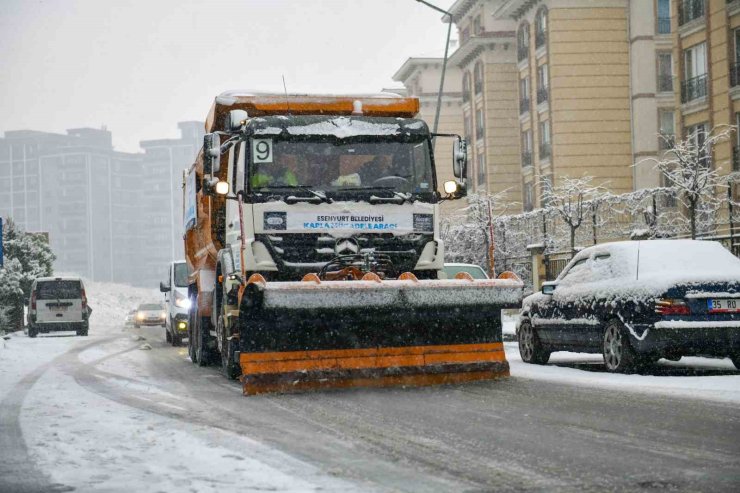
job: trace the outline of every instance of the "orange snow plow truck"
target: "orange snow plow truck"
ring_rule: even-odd
[[[387,94],[372,96],[309,96],[228,92],[217,96],[208,116],[203,149],[184,177],[185,253],[193,273],[190,278],[189,356],[197,365],[220,364],[226,376],[241,379],[245,395],[334,387],[440,384],[494,378],[510,374],[502,343],[500,309],[520,306],[524,284],[509,272],[494,280],[474,280],[467,274],[454,279],[438,279],[443,267],[444,245],[439,235],[439,202],[465,197],[466,143],[458,135],[432,135],[424,121],[416,118],[420,101]],[[444,193],[438,191],[432,143],[434,137],[452,137],[454,181],[444,183]]]

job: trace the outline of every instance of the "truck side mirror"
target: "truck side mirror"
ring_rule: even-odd
[[[457,139],[453,145],[453,173],[456,178],[460,179],[464,179],[466,175],[467,165],[467,142],[463,139]]]
[[[170,286],[166,285],[164,282],[160,282],[160,292],[165,293],[170,291]]]
[[[214,133],[204,135],[203,153],[204,161],[204,175],[211,175],[216,174],[220,171],[221,151],[221,146],[220,137]]]

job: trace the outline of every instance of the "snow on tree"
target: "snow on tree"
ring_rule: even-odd
[[[23,302],[30,294],[31,285],[36,278],[52,275],[55,257],[45,239],[40,235],[23,232],[12,220],[8,219],[4,224],[2,241],[5,255],[5,265],[0,271],[0,326],[14,328],[22,324],[23,308]]]
[[[467,198],[468,205],[442,220],[442,235],[445,240],[446,248],[446,261],[455,262],[473,263],[482,266],[492,274],[490,267],[492,263],[493,249],[492,237],[497,219],[504,215],[515,203],[506,200],[508,190],[492,194],[469,194]]]
[[[569,229],[570,237],[570,249],[573,255],[576,253],[575,243],[576,233],[587,216],[593,216],[598,218],[598,210],[599,204],[606,199],[608,192],[603,186],[593,184],[594,177],[584,176],[580,178],[562,177],[558,185],[553,185],[549,182],[543,180],[543,200],[546,209],[553,211],[559,216]]]
[[[727,187],[727,178],[721,174],[722,165],[712,162],[713,149],[716,144],[730,139],[735,131],[734,127],[728,126],[714,127],[710,132],[696,131],[683,140],[674,142],[672,148],[667,151],[663,159],[656,160],[655,168],[661,172],[670,186],[676,189],[678,199],[686,209],[689,221],[689,232],[692,239],[696,239],[699,223],[709,226],[724,200],[724,194],[718,193],[719,190]]]

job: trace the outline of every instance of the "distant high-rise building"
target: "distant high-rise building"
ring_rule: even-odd
[[[202,122],[190,121],[177,124],[182,134],[179,139],[164,139],[143,141],[139,144],[144,150],[142,184],[143,191],[142,204],[146,217],[142,227],[149,251],[143,260],[146,271],[144,279],[153,282],[165,277],[167,263],[173,260],[183,259],[184,254],[182,208],[182,193],[183,171],[193,163],[203,142],[204,126]]]
[[[196,122],[179,123],[182,138],[141,142],[146,153],[126,153],[113,150],[111,133],[104,129],[81,128],[68,130],[66,135],[26,130],[5,132],[4,138],[0,138],[0,216],[13,218],[19,226],[28,231],[48,231],[52,248],[56,255],[55,271],[79,274],[93,280],[120,282],[155,287],[169,260],[182,257],[182,194],[181,190],[182,172],[194,159],[203,136],[203,124]]]

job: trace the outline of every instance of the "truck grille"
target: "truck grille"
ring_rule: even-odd
[[[326,263],[336,256],[335,246],[337,242],[337,238],[322,234],[312,234],[295,233],[291,234],[256,234],[256,240],[262,242],[267,248],[281,271],[288,273],[291,278],[304,273],[317,271],[317,265]],[[412,234],[395,236],[391,234],[362,234],[352,236],[359,248],[359,252],[372,251],[388,255],[399,272],[412,271],[426,243],[433,240],[433,234],[410,233]]]

